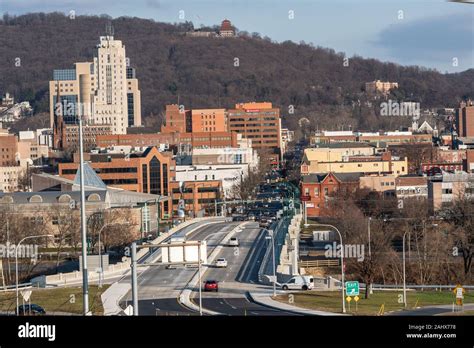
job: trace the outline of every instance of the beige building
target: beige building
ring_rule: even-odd
[[[53,79],[49,84],[50,100],[50,123],[52,128],[54,123],[54,116],[60,106],[65,124],[76,124],[78,115],[82,115],[90,124],[111,125],[114,134],[126,134],[127,127],[141,126],[141,97],[134,69],[130,67],[125,51],[125,47],[120,40],[114,40],[113,36],[102,36],[96,48],[93,62],[86,62],[76,63],[73,69],[54,70]],[[56,102],[58,91],[60,96],[60,105]]]
[[[396,175],[372,175],[360,177],[360,189],[368,189],[373,191],[380,192],[395,191],[395,185]]]
[[[22,166],[0,166],[0,191],[7,192],[13,192],[18,190],[18,183],[19,179],[25,170]]]
[[[401,199],[414,198],[420,199],[421,198],[426,199],[428,196],[428,181],[427,177],[419,176],[407,176],[396,178],[396,194],[397,198]]]
[[[375,175],[392,174],[396,176],[408,174],[408,163],[407,158],[392,157],[390,152],[381,153],[381,156],[365,156],[361,155],[356,156],[344,155],[340,152],[324,151],[312,151],[306,148],[301,167],[301,174],[304,175],[319,173],[327,173],[331,172],[338,173],[363,173],[366,175]]]
[[[454,173],[456,174],[443,173],[442,178],[438,178],[428,181],[428,199],[433,210],[440,210],[444,205],[448,205],[458,199],[469,198],[474,198],[474,174],[470,174],[465,172]]]
[[[365,143],[360,143],[345,142],[341,143],[336,143],[322,144],[312,148],[308,148],[304,150],[304,156],[303,160],[314,161],[324,161],[328,162],[335,161],[342,161],[344,157],[351,156],[371,156],[376,154],[376,147]]]

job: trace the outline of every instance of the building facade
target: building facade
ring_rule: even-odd
[[[301,200],[305,203],[307,214],[310,217],[326,216],[330,214],[328,207],[328,202],[335,193],[339,192],[354,192],[359,186],[359,179],[361,175],[357,173],[325,173],[321,174],[313,174],[302,177],[301,188]]]
[[[101,135],[97,136],[97,146],[100,148],[104,148],[112,146],[130,146],[134,147],[155,146],[162,144],[175,145],[189,145],[193,148],[206,147],[218,148],[233,147],[237,147],[239,143],[242,139],[242,135],[229,132],[205,132],[187,133],[172,132],[168,133],[144,134],[109,135]]]
[[[128,126],[141,126],[141,97],[134,69],[130,67],[125,52],[125,47],[120,40],[115,40],[113,36],[102,36],[99,43],[96,47],[93,62],[86,62],[76,63],[73,69],[54,70],[53,79],[49,84],[50,98],[50,123],[53,128],[56,111],[60,107],[65,124],[76,124],[78,115],[82,116],[87,123],[98,125],[110,125],[114,134],[125,134]],[[61,94],[58,100],[57,94]]]
[[[474,137],[474,106],[472,101],[468,100],[467,102],[461,102],[459,106],[456,110],[455,119],[457,134],[460,137]]]
[[[266,102],[258,103],[253,102],[249,103],[244,103],[236,104],[234,109],[227,110],[227,115],[228,131],[241,133],[244,137],[252,140],[252,146],[259,151],[268,150],[265,160],[278,163],[281,155],[281,125],[280,112],[279,108],[273,108],[272,103]]]
[[[175,181],[171,183],[173,212],[173,216],[178,216],[178,210],[183,210],[186,217],[198,217],[206,215],[214,215],[222,209],[222,204],[218,204],[223,200],[222,189],[222,182],[218,180],[213,180],[201,181]]]
[[[89,155],[89,165],[97,174],[107,186],[135,192],[146,193],[161,196],[169,196],[170,188],[170,183],[174,181],[175,173],[175,163],[170,154],[159,152],[156,147],[150,147],[142,153],[128,155],[118,154],[114,155],[108,154],[93,154]],[[58,167],[60,176],[72,180],[76,175],[79,164],[75,162],[73,163],[60,163]],[[171,203],[168,201],[163,201],[161,210],[167,214],[171,214]]]

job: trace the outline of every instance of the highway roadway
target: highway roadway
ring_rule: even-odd
[[[174,269],[168,269],[164,266],[150,266],[138,275],[138,283],[139,315],[196,315],[197,313],[181,305],[178,300],[181,291],[196,273],[197,268],[189,268],[181,267]],[[219,222],[221,223],[193,225],[186,227],[186,231],[197,229],[189,235],[187,240],[207,240],[208,256],[225,236],[229,232],[240,223],[236,222]],[[129,292],[122,300],[121,304],[122,308],[126,308],[126,302],[131,305],[131,293]],[[130,277],[126,276],[121,282],[130,282]]]
[[[263,231],[258,227],[258,223],[250,222],[245,225],[241,232],[234,234],[239,240],[239,248],[226,246],[222,247],[216,258],[223,257],[228,260],[228,268],[204,267],[202,279],[214,279],[219,281],[219,293],[208,293],[203,291],[203,307],[223,315],[295,315],[291,313],[280,311],[256,304],[247,298],[247,291],[268,291],[269,287],[258,284],[258,271],[268,242],[264,237]],[[189,309],[181,304],[178,299],[181,292],[197,271],[197,268],[187,268],[167,269],[161,266],[150,266],[138,275],[139,315],[186,316],[199,314]],[[243,222],[218,222],[220,223],[208,224],[198,223],[185,227],[185,232],[193,231],[188,235],[187,240],[206,240],[208,248],[208,257],[216,246],[221,244],[222,239],[233,229]],[[124,308],[131,303],[131,294],[130,292],[121,300],[121,307]],[[198,292],[194,291],[194,303],[198,303],[197,297]],[[124,278],[119,282],[130,282],[130,276]]]
[[[258,284],[258,271],[268,243],[263,232],[259,227],[257,223],[252,222],[247,224],[242,231],[234,235],[239,241],[239,247],[223,247],[216,258],[225,258],[228,262],[228,266],[224,268],[208,267],[203,274],[203,280],[218,280],[219,292],[203,292],[202,299],[203,308],[225,315],[236,315],[240,316],[251,315],[265,316],[268,315],[295,315],[295,314],[281,311],[262,306],[250,301],[247,295],[247,291],[260,292],[267,292],[270,287]],[[193,301],[198,304],[198,292],[194,291]]]

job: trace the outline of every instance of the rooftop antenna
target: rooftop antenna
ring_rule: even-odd
[[[114,36],[114,28],[111,21],[109,21],[106,25],[106,35],[109,36]]]

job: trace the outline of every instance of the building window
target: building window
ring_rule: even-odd
[[[161,193],[161,164],[159,160],[155,157],[153,157],[153,158],[150,162],[150,192],[148,192],[152,194],[156,194],[160,195]]]
[[[324,188],[324,192],[325,196],[327,196],[329,192],[328,188]]]
[[[164,163],[166,164],[163,164],[163,193],[164,195],[168,195],[168,164]]]
[[[144,193],[148,193],[148,177],[147,168],[146,164],[143,164],[142,167],[143,186],[143,191]]]

